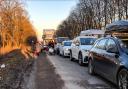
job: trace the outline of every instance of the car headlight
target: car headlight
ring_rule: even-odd
[[[70,49],[67,48],[64,50],[68,51]]]

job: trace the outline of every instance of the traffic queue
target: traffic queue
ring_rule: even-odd
[[[77,60],[79,64],[81,66],[85,64],[88,65],[88,73],[92,75],[98,74],[115,84],[116,84],[119,89],[128,89],[128,21],[120,20],[107,25],[105,29],[106,30],[92,29],[86,30],[81,32],[80,35],[71,40],[69,40],[67,39],[57,43],[55,47],[55,52],[59,55],[63,56],[64,57],[69,56],[71,61]]]

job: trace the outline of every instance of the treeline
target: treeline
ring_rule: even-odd
[[[76,6],[71,12],[67,19],[66,19],[59,25],[57,30],[56,32],[56,36],[68,36],[69,38],[73,38],[78,35],[79,35],[80,31],[87,29],[104,29],[105,26],[110,23],[117,20],[127,20],[128,18],[128,0],[79,0],[79,1]]]
[[[17,47],[21,47],[23,45],[30,44],[28,43],[29,41],[34,39],[35,42],[36,38],[36,34],[32,25],[29,19],[27,12],[24,7],[24,3],[23,0],[0,0],[0,48],[8,46],[11,48],[16,46]]]

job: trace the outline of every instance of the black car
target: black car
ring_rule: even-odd
[[[88,71],[90,74],[94,74],[96,73],[102,76],[112,82],[116,84],[117,84],[119,89],[128,89],[128,38],[119,38],[121,39],[114,37],[105,37],[97,40],[92,48],[89,53],[89,64]]]

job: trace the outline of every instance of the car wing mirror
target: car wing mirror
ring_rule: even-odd
[[[119,58],[119,54],[115,54],[115,58]]]
[[[109,47],[107,50],[107,52],[112,53],[117,53],[115,49],[113,48],[115,47]]]

